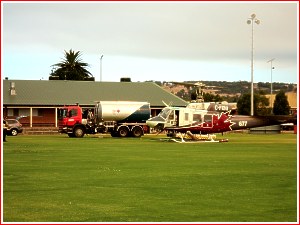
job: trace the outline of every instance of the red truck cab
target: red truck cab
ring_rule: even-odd
[[[82,122],[82,111],[81,107],[77,106],[66,106],[68,107],[61,108],[58,110],[59,132],[62,133],[72,133],[73,131],[74,126],[77,124],[81,124]]]

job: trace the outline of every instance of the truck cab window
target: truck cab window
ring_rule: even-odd
[[[67,117],[67,111],[68,113],[67,109],[59,109],[58,112],[58,118],[63,118]]]
[[[71,109],[69,112],[69,117],[77,116],[78,114],[76,109]]]

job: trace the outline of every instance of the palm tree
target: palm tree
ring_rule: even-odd
[[[71,48],[68,53],[65,49],[65,59],[59,63],[52,65],[54,67],[54,71],[51,73],[50,77],[58,77],[59,80],[93,80],[93,77],[91,73],[86,69],[84,68],[89,66],[89,64],[84,62],[80,59],[81,55],[80,51],[74,52]]]

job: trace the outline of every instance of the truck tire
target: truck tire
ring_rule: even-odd
[[[73,131],[73,133],[76,138],[82,138],[83,137],[85,133],[82,127],[76,127]]]
[[[132,136],[135,137],[141,137],[143,135],[143,131],[142,127],[138,126],[134,126],[136,127],[133,127],[132,132]]]
[[[118,130],[118,133],[119,137],[127,137],[129,133],[129,129],[125,126],[121,126]]]

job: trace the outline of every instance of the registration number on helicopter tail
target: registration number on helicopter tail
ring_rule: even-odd
[[[247,121],[239,121],[239,126],[242,127],[246,127],[247,125]]]

